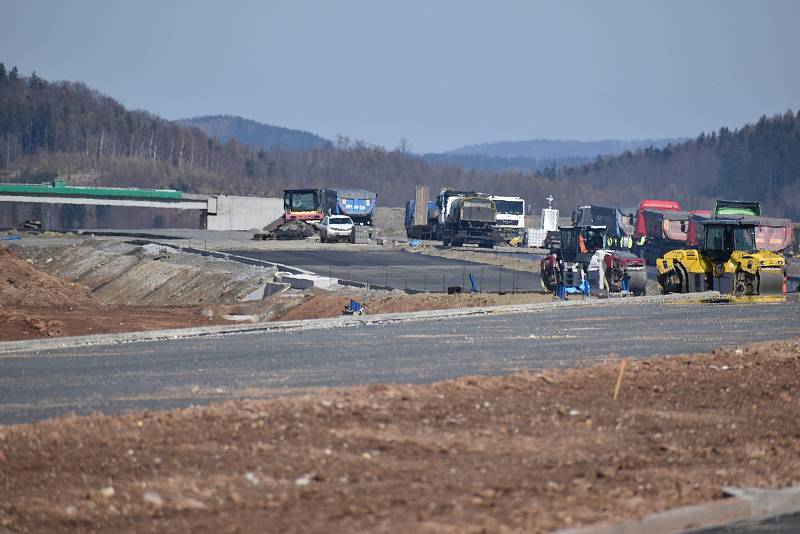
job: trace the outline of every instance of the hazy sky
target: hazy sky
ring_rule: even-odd
[[[0,0],[0,60],[27,74],[34,70],[46,79],[80,80],[133,108],[146,109],[169,119],[208,114],[234,114],[277,125],[309,130],[329,138],[342,134],[392,148],[405,136],[417,152],[444,150],[475,142],[545,138],[595,139],[690,136],[800,107],[800,1],[556,1],[441,1],[429,0],[299,1],[74,1]]]

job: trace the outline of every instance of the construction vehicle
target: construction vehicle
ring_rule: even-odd
[[[645,262],[631,253],[607,249],[607,227],[598,225],[590,226],[563,226],[559,228],[560,236],[560,246],[543,259],[540,264],[540,275],[543,288],[555,292],[561,297],[568,293],[581,293],[587,296],[591,293],[591,288],[603,289],[610,294],[632,294],[637,296],[646,294],[646,282],[647,276]]]
[[[442,228],[442,242],[444,246],[461,246],[465,244],[476,244],[482,248],[493,248],[499,237],[495,228],[496,217],[497,213],[495,203],[485,196],[458,196],[450,205],[450,212]]]
[[[758,222],[750,219],[711,218],[704,223],[704,238],[702,248],[675,250],[669,252],[657,260],[659,292],[664,293],[685,293],[713,290],[736,296],[750,296],[783,295],[785,282],[785,260],[781,255],[757,248],[755,235]]]
[[[572,225],[577,226],[606,226],[608,230],[607,236],[608,244],[612,248],[631,249],[624,244],[630,240],[622,238],[631,237],[630,244],[634,243],[632,237],[634,233],[633,210],[621,208],[595,205],[579,206],[572,214]]]
[[[790,246],[792,239],[792,222],[788,219],[776,218],[763,216],[760,203],[756,201],[744,201],[716,200],[713,217],[718,218],[745,218],[753,220],[757,223],[755,234],[757,249],[762,250],[767,250],[775,252],[781,252]]]
[[[405,221],[405,228],[407,237],[411,239],[431,239],[431,233],[432,221],[436,220],[438,216],[438,207],[435,201],[427,201],[426,206],[422,212],[424,215],[421,221],[416,216],[416,200],[410,200],[406,202]]]
[[[666,235],[663,229],[659,224],[663,225],[665,212],[681,212],[682,208],[679,202],[673,200],[651,199],[645,199],[640,202],[636,214],[633,238],[634,243],[633,250],[638,256],[644,258],[652,263],[663,253],[674,248],[685,246],[685,239],[676,243],[669,243],[670,239]],[[668,214],[666,220],[669,221],[674,220],[681,221],[684,214],[679,214],[670,219]],[[648,220],[654,217],[660,221],[650,221],[648,227]]]
[[[647,209],[643,211],[645,223],[645,237],[644,244],[638,247],[638,254],[646,260],[651,266],[660,257],[672,250],[687,248],[690,231],[690,221],[692,217],[691,212],[680,210],[665,210]]]
[[[376,193],[360,189],[346,188],[327,188],[319,191],[319,203],[321,211],[325,215],[345,215],[351,218],[354,224],[371,226],[373,223],[373,217],[375,210],[377,197]]]
[[[324,218],[324,214],[320,200],[320,191],[317,189],[289,189],[284,191],[284,221],[320,221]]]
[[[264,227],[262,232],[258,232],[253,235],[253,240],[269,240],[273,239],[286,240],[304,239],[313,236],[317,231],[315,223],[322,220],[324,216],[320,202],[320,191],[316,189],[286,189],[284,193],[284,214],[278,219]]]
[[[437,218],[431,221],[431,229],[430,231],[431,239],[440,240],[444,240],[444,228],[453,208],[453,203],[459,198],[479,196],[479,193],[472,191],[459,191],[451,189],[442,189],[436,200],[438,211]]]
[[[517,243],[521,242],[525,231],[525,201],[521,197],[489,195],[489,199],[495,203],[497,213],[495,227],[501,238],[510,243],[513,241]]]
[[[438,221],[439,209],[436,201],[428,200],[429,196],[429,188],[426,186],[417,186],[415,192],[415,199],[406,202],[405,219],[404,225],[407,237],[411,239],[433,239],[432,230],[434,223]]]

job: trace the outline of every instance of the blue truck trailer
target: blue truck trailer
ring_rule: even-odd
[[[439,211],[436,201],[427,201],[426,219],[422,221],[415,221],[416,200],[410,200],[406,202],[405,221],[405,228],[407,237],[411,239],[432,239],[432,221],[437,220]]]
[[[329,188],[320,190],[320,197],[322,209],[324,214],[336,214],[349,216],[356,225],[372,225],[376,202],[377,197],[376,193],[360,189],[334,188]]]

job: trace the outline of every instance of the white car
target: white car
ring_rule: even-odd
[[[324,218],[320,227],[320,241],[323,243],[331,241],[337,241],[344,240],[351,241],[352,239],[354,224],[350,217],[341,215],[329,215]]]

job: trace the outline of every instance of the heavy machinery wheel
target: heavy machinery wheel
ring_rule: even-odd
[[[644,296],[646,293],[647,275],[646,271],[633,271],[629,273],[630,278],[629,281],[629,289],[634,296]]]
[[[751,295],[753,288],[753,284],[751,283],[748,284],[747,279],[746,273],[742,271],[736,271],[735,276],[734,293],[736,296]],[[748,292],[748,287],[749,285],[750,292]],[[715,275],[716,273],[716,265],[715,267]]]
[[[542,259],[540,265],[540,281],[542,288],[548,291],[555,291],[557,288],[559,276],[558,272],[559,266],[549,257]]]
[[[679,293],[684,293],[688,292],[687,280],[688,280],[687,274],[684,267],[679,263],[675,263],[674,268],[669,275],[665,276],[661,275],[658,276],[659,294]]]

